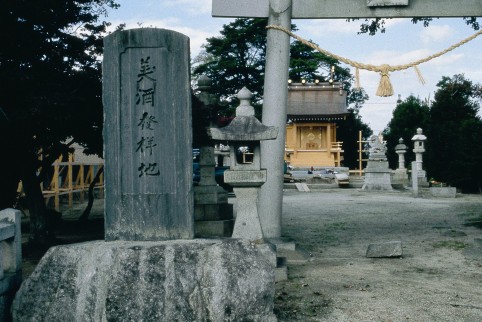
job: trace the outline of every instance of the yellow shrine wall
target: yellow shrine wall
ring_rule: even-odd
[[[287,124],[286,129],[286,135],[285,160],[291,165],[295,167],[330,167],[339,166],[342,159],[342,152],[341,143],[336,140],[336,123],[322,122],[314,123],[295,123]]]

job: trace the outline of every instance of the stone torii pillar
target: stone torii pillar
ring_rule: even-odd
[[[261,167],[267,169],[267,180],[260,190],[258,209],[263,235],[268,239],[281,237],[281,223],[284,167],[283,158],[285,146],[286,133],[285,129],[287,109],[287,93],[289,63],[290,37],[286,34],[269,29],[267,33],[267,45],[263,104],[262,121],[267,126],[274,126],[280,129],[276,140],[261,141],[261,148],[263,152],[261,156]],[[291,10],[292,0],[270,0],[270,14],[268,24],[279,25],[290,30],[291,24]]]

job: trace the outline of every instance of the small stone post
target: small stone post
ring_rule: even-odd
[[[250,104],[252,93],[246,88],[244,88],[237,94],[241,104],[236,108],[236,116],[229,125],[223,128],[211,128],[210,133],[213,139],[229,141],[230,146],[231,162],[230,170],[225,171],[224,176],[225,182],[231,185],[237,198],[237,214],[232,238],[242,238],[252,240],[257,240],[264,239],[264,237],[258,212],[258,195],[259,187],[263,185],[266,181],[267,173],[266,169],[261,169],[261,157],[260,140],[272,140],[276,138],[278,133],[278,128],[273,126],[269,127],[262,124],[254,117],[254,109]]]
[[[424,146],[424,142],[427,138],[423,133],[422,129],[418,127],[417,132],[417,134],[412,137],[412,141],[414,142],[414,147],[413,152],[415,153],[416,159],[416,165],[418,176],[419,185],[424,186],[428,186],[427,178],[426,177],[426,173],[423,169],[423,164],[422,166],[423,160],[422,155],[425,151]],[[413,172],[413,167],[412,170]]]
[[[412,188],[412,192],[414,197],[418,197],[419,193],[419,189],[418,188],[419,184],[418,179],[418,175],[417,162],[415,161],[414,160],[411,164],[412,170],[411,174]]]
[[[192,176],[192,143],[191,94],[189,69],[189,37],[171,30],[148,28],[117,31],[104,39],[103,83],[104,125],[105,182],[105,237],[106,241],[119,240],[143,240],[188,239],[194,236]]]

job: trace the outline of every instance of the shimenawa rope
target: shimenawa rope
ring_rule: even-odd
[[[391,66],[387,64],[375,65],[360,63],[332,53],[319,47],[319,46],[306,40],[287,29],[276,25],[269,25],[265,28],[282,31],[306,45],[324,54],[356,68],[355,75],[356,83],[356,87],[360,88],[359,69],[377,72],[381,75],[380,83],[376,94],[377,96],[386,97],[391,96],[394,94],[392,85],[389,78],[389,72],[405,70],[412,67],[414,68],[419,79],[422,84],[426,83],[418,67],[421,64],[443,55],[461,46],[482,34],[482,30],[480,30],[476,33],[455,44],[444,50],[419,60],[407,64]]]

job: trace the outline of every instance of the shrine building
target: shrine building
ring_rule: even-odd
[[[288,87],[288,98],[285,155],[285,161],[295,168],[318,167],[339,167],[343,158],[342,142],[337,142],[337,123],[344,121],[349,113],[347,109],[347,93],[342,88],[342,83],[316,82],[318,83],[291,83]]]

